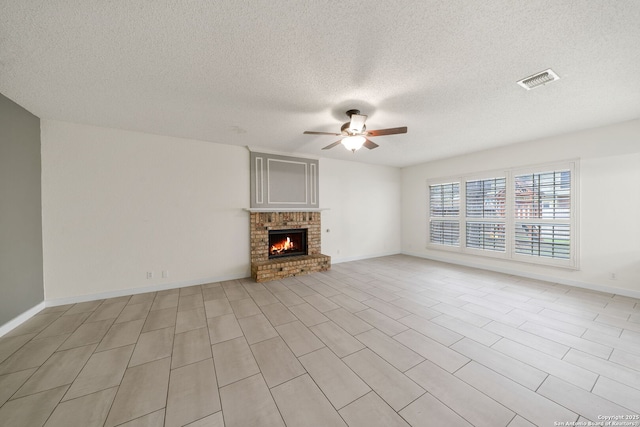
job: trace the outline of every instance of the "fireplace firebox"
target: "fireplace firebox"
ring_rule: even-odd
[[[268,238],[269,242],[269,259],[302,255],[307,255],[307,229],[288,229],[284,230],[269,230]]]

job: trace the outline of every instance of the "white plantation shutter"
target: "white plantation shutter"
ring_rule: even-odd
[[[469,218],[504,218],[506,205],[506,177],[493,178],[480,180],[466,181],[466,216]]]
[[[514,176],[515,193],[514,198],[514,215],[515,219],[514,242],[514,249],[516,254],[557,259],[569,259],[571,255],[571,170],[560,170],[547,172],[523,174]]]
[[[529,255],[561,259],[570,259],[570,229],[569,225],[561,224],[544,224],[522,223],[515,223],[515,252],[519,254]]]
[[[458,221],[448,221],[432,220],[430,223],[430,239],[431,243],[455,246],[459,245],[460,226]]]
[[[493,172],[433,181],[429,183],[429,210],[428,243],[432,249],[439,249],[560,267],[578,268],[578,231],[577,208],[578,182],[578,161]]]
[[[430,217],[455,217],[459,216],[460,204],[460,184],[457,182],[451,183],[435,185],[430,185]]]
[[[506,248],[506,226],[505,222],[506,208],[506,177],[501,177],[467,181],[465,187],[466,227],[466,248],[504,252]]]
[[[437,184],[429,186],[429,210],[430,214],[429,235],[429,243],[450,246],[459,246],[460,238],[460,182],[453,182],[451,183]]]
[[[466,222],[466,246],[469,248],[504,252],[506,248],[505,246],[506,240],[506,228],[504,223],[476,222]]]

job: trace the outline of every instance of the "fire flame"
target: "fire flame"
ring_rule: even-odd
[[[286,240],[271,246],[271,254],[278,254],[288,250],[294,249],[294,245],[291,241],[289,237],[287,237]]]

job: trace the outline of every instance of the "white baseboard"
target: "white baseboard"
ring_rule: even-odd
[[[346,262],[356,261],[375,258],[395,255],[399,255],[401,253],[396,251],[397,252],[389,252],[367,255],[362,256],[342,257],[336,257],[332,256],[331,263],[334,264],[338,264]]]
[[[106,292],[46,300],[26,311],[0,327],[0,337],[17,327],[45,308],[55,306],[91,301],[158,291],[230,280],[242,279],[248,277],[245,275],[228,275],[187,281],[153,285],[145,287],[124,289]],[[527,278],[552,282],[580,288],[626,296],[640,299],[640,291],[624,289],[559,278],[542,274],[530,273],[515,269],[488,266],[471,262],[455,261],[446,258],[405,251],[400,254],[436,261],[502,273]],[[384,253],[362,256],[332,258],[332,264],[336,264],[380,257],[398,255],[398,251],[391,253]]]
[[[45,300],[46,307],[56,306],[98,300],[158,291],[217,282],[247,278],[248,276],[244,274],[221,276],[179,282],[160,284],[135,288],[129,288],[105,292],[67,297]],[[338,258],[332,257],[331,264],[337,264],[345,262],[355,261],[399,254],[399,252],[386,252],[384,253],[374,254],[370,255]]]
[[[517,269],[488,266],[483,264],[464,261],[453,260],[443,257],[433,256],[429,256],[423,253],[412,252],[403,250],[402,254],[430,260],[468,267],[508,274],[520,277],[551,282],[579,288],[636,298],[640,299],[640,291],[638,291],[595,284],[579,281],[559,278],[554,276],[525,272]]]
[[[30,309],[29,309],[8,322],[0,326],[0,338],[6,334],[28,320],[46,307],[45,301],[38,304]]]
[[[118,297],[166,290],[175,288],[179,288],[210,283],[246,278],[247,276],[243,274],[222,276],[178,282],[168,283],[135,288],[129,288],[105,292],[75,296],[52,299],[45,300],[46,307],[56,306],[91,301]]]
[[[179,282],[160,284],[138,288],[131,288],[93,294],[89,294],[69,297],[45,300],[32,308],[24,312],[10,321],[0,326],[0,337],[6,334],[28,320],[46,307],[50,307],[111,298],[165,290],[209,283],[219,282],[229,280],[241,279],[247,277],[246,275],[229,275]]]

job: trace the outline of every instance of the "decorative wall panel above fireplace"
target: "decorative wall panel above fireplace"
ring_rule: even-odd
[[[252,151],[250,157],[251,164],[250,173],[250,190],[251,196],[250,207],[256,209],[287,209],[296,210],[315,209],[319,208],[318,191],[318,160],[314,159],[302,158],[256,152]]]

